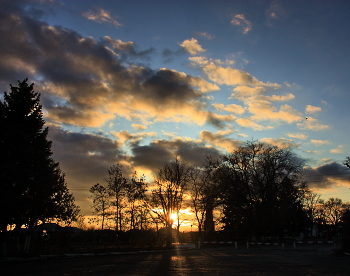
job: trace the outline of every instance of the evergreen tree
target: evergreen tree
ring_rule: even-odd
[[[18,231],[24,225],[30,230],[40,221],[44,221],[51,218],[65,219],[74,217],[79,210],[74,203],[74,198],[69,193],[62,173],[57,162],[52,159],[51,141],[47,140],[48,128],[44,126],[42,107],[40,103],[40,94],[33,90],[34,83],[28,86],[26,78],[15,87],[11,86],[11,91],[4,94],[4,99],[0,103],[0,125],[1,129],[0,140],[0,206],[1,210],[0,221],[1,229],[4,236],[8,225],[15,225]]]

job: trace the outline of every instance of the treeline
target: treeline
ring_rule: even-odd
[[[105,184],[95,184],[90,190],[93,203],[94,223],[99,225],[101,229],[110,228],[124,231],[132,229],[137,229],[141,230],[164,227],[167,231],[167,245],[171,244],[174,224],[179,229],[184,217],[179,210],[190,208],[193,213],[194,224],[198,227],[199,237],[210,237],[214,232],[214,220],[215,214],[219,213],[216,223],[220,223],[224,235],[229,238],[274,237],[297,236],[301,232],[307,233],[306,228],[312,228],[313,224],[336,225],[345,220],[349,214],[350,206],[339,199],[332,198],[327,201],[322,200],[319,195],[310,191],[303,177],[304,161],[288,149],[282,149],[268,144],[256,142],[247,142],[231,153],[222,156],[218,159],[207,158],[203,166],[194,166],[178,159],[165,164],[154,177],[152,181],[146,182],[145,177],[136,174],[129,179],[123,176],[121,165],[112,166],[108,172],[108,177]]]

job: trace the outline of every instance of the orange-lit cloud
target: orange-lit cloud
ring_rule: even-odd
[[[316,146],[320,146],[324,145],[331,144],[331,142],[327,140],[311,140],[310,142]]]
[[[200,132],[200,138],[204,141],[214,146],[222,148],[224,150],[229,152],[235,150],[241,143],[240,141],[230,138],[224,137],[228,134],[232,132],[221,133],[223,132],[213,133],[212,132],[205,130],[204,130]]]
[[[329,189],[331,188],[344,186],[349,187],[350,185],[349,179],[350,173],[345,166],[335,162],[331,162],[317,167],[311,168],[306,168],[305,173],[306,180],[311,188],[325,189]]]
[[[286,135],[291,138],[294,138],[302,140],[306,140],[308,137],[308,135],[304,133],[287,133]]]
[[[92,10],[90,10],[83,13],[82,15],[88,19],[91,20],[95,21],[99,23],[108,23],[118,27],[123,25],[120,23],[111,16],[110,12],[107,11],[99,7],[96,7]]]
[[[184,49],[186,51],[192,55],[196,55],[200,54],[200,53],[205,51],[195,38],[190,38],[192,39],[185,40],[180,44]]]
[[[300,129],[304,130],[308,130],[317,131],[329,129],[329,127],[328,125],[320,124],[317,119],[316,119],[312,117],[307,117],[307,119],[303,120],[303,122],[302,123],[298,123],[297,125]]]
[[[311,106],[313,105],[307,105],[305,111],[305,112],[309,114],[319,112],[322,110],[321,107]]]
[[[258,141],[262,142],[267,143],[278,147],[283,149],[286,148],[296,148],[300,146],[293,141],[294,140],[283,138],[263,138]]]
[[[249,119],[245,118],[239,118],[241,119],[237,119],[236,122],[237,124],[243,127],[252,128],[253,130],[260,131],[264,130],[273,129],[273,126],[266,126],[260,125],[256,123]]]
[[[226,111],[230,113],[236,114],[238,115],[242,115],[245,111],[243,107],[239,105],[234,104],[226,105],[218,103],[213,103],[215,104],[212,104],[219,112]]]

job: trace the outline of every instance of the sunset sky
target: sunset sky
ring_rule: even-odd
[[[206,155],[217,156],[231,151],[247,140],[258,140],[282,147],[292,147],[295,152],[307,161],[306,176],[310,186],[327,199],[332,196],[350,202],[349,175],[342,163],[350,153],[350,53],[350,1],[233,1],[157,1],[153,0],[107,1],[102,0],[66,1],[51,0],[16,1],[0,1],[0,92],[10,91],[9,85],[28,77],[35,85],[35,91],[40,92],[46,122],[49,127],[49,137],[53,142],[53,156],[65,173],[68,185],[85,214],[89,214],[88,188],[97,183],[104,183],[109,166],[118,163],[122,164],[126,174],[136,171],[151,177],[165,162],[179,158],[198,165],[203,163]]]

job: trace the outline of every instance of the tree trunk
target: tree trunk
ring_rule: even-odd
[[[214,203],[212,199],[207,200],[207,201],[205,213],[204,230],[207,234],[209,236],[213,234],[215,229],[214,227],[213,212],[214,207]]]
[[[166,246],[167,248],[171,248],[172,246],[172,224],[169,224],[168,226],[167,224],[166,231],[167,229],[166,234],[167,234],[166,239]]]

